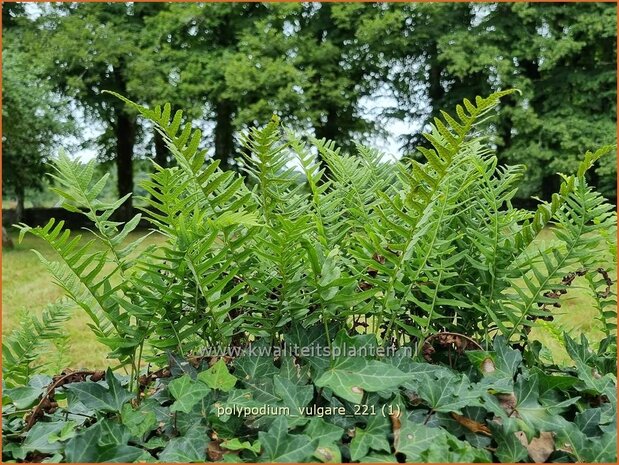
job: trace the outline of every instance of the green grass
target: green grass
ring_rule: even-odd
[[[55,301],[63,295],[62,290],[54,284],[46,268],[32,251],[34,248],[48,259],[57,259],[56,253],[44,241],[27,234],[22,243],[17,244],[17,234],[11,234],[16,248],[9,250],[3,250],[2,271],[2,333],[4,337],[18,327],[22,318],[31,314],[39,315],[47,304]],[[106,358],[107,348],[96,340],[88,326],[89,318],[80,308],[75,308],[72,317],[65,325],[70,341],[66,358],[70,368],[100,368],[108,365]],[[162,241],[162,236],[152,234],[141,243],[137,251],[144,250],[148,245]],[[129,236],[128,241],[135,240],[145,232],[134,232]],[[91,233],[82,233],[86,239]]]
[[[54,301],[62,296],[62,292],[52,281],[51,277],[31,249],[36,249],[48,258],[54,258],[56,253],[40,239],[28,236],[18,245],[14,234],[15,248],[12,250],[4,250],[2,268],[2,334],[6,335],[18,327],[21,317],[32,313],[39,316],[46,304]],[[544,328],[534,328],[529,337],[539,340],[550,349],[556,361],[568,360],[558,336],[564,330],[570,333],[585,332],[590,339],[597,342],[603,335],[585,280],[575,280],[567,295],[562,298],[562,307],[554,310],[555,320]],[[72,368],[100,368],[107,365],[106,348],[96,341],[87,325],[88,317],[81,309],[76,308],[72,317],[67,323],[66,331],[70,338],[70,345],[65,355],[68,366]],[[149,245],[162,241],[162,236],[150,235],[140,246],[139,252]],[[548,241],[553,239],[552,231],[544,231],[539,241]],[[612,278],[616,276],[610,256],[606,261],[606,267],[612,271]],[[129,240],[136,239],[141,233],[133,233]],[[52,352],[47,357],[53,358],[58,356]],[[602,257],[605,251],[600,250]]]

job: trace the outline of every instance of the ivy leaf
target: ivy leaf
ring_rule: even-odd
[[[408,380],[411,376],[388,364],[377,361],[371,361],[358,357],[343,357],[337,359],[333,366],[325,371],[315,382],[316,386],[330,388],[337,396],[354,403],[359,404],[362,400],[364,391],[375,392],[392,389]]]
[[[121,410],[123,404],[129,401],[134,396],[122,387],[110,368],[108,368],[106,374],[107,390],[101,383],[89,381],[75,383],[65,386],[67,390],[76,396],[79,401],[83,403],[86,407],[93,410],[117,412]]]
[[[422,455],[424,463],[466,463],[491,462],[492,457],[489,452],[483,449],[476,448],[467,442],[459,440],[449,433],[446,433],[430,445],[430,446]]]
[[[97,458],[92,462],[111,463],[130,463],[135,461],[142,456],[144,451],[139,448],[127,445],[107,445],[99,448]]]
[[[278,371],[273,362],[273,358],[268,356],[260,355],[262,349],[266,349],[266,342],[260,341],[255,344],[252,347],[255,353],[248,353],[236,359],[234,363],[236,369],[235,373],[238,379],[245,381],[254,380],[258,378],[267,378],[277,373]]]
[[[480,404],[479,399],[482,395],[482,391],[473,386],[465,375],[456,375],[450,374],[446,376],[442,376],[437,379],[424,373],[420,378],[420,383],[418,389],[418,394],[430,407],[435,412],[455,413],[462,414],[461,409],[467,406],[476,406]]]
[[[343,428],[328,422],[321,418],[313,417],[303,432],[312,439],[318,440],[318,444],[321,445],[330,444],[341,440],[344,430]]]
[[[409,421],[403,421],[399,434],[394,440],[394,445],[396,452],[404,454],[407,462],[423,462],[422,454],[428,450],[434,442],[439,441],[446,432],[439,428],[434,428],[413,423]]]
[[[289,380],[278,375],[273,377],[275,394],[279,397],[284,405],[290,408],[291,414],[298,415],[301,408],[306,406],[311,402],[314,393],[314,389],[312,385],[301,386],[296,384]]]
[[[135,409],[129,404],[124,404],[121,413],[121,418],[122,424],[126,426],[133,435],[141,439],[145,434],[153,429],[157,423],[156,415],[154,411],[150,410],[142,405],[139,409]]]
[[[9,398],[18,410],[26,409],[32,406],[44,392],[44,389],[27,386],[23,386],[4,390],[3,394]]]
[[[38,422],[28,431],[22,447],[24,453],[37,451],[46,454],[51,454],[61,450],[62,446],[57,440],[50,441],[50,436],[58,435],[66,426],[66,422]]]
[[[255,441],[253,444],[248,441],[241,442],[238,438],[234,438],[223,442],[221,445],[222,448],[233,451],[244,450],[248,450],[256,454],[260,454],[261,446],[260,441]]]
[[[516,400],[515,410],[521,422],[529,428],[528,435],[530,437],[541,431],[554,431],[561,427],[559,422],[553,421],[562,417],[551,416],[547,409],[539,403],[539,385],[537,376],[534,375],[527,378],[521,374],[516,381],[514,388],[514,393]]]
[[[589,446],[583,451],[582,455],[584,459],[584,462],[591,463],[617,463],[617,431],[610,431],[603,434],[601,437],[593,439],[589,439]]]
[[[397,460],[395,456],[391,454],[376,454],[372,453],[372,454],[367,455],[358,462],[363,463],[397,463]]]
[[[355,430],[355,435],[351,441],[350,448],[351,460],[355,461],[359,460],[367,455],[370,449],[379,452],[390,452],[390,446],[387,437],[390,432],[390,425],[386,418],[381,416],[371,416],[368,420],[366,427],[362,429],[358,427]]]
[[[201,462],[206,462],[206,450],[208,443],[207,431],[204,427],[196,426],[195,428],[191,428],[185,436],[172,439],[158,457],[160,462],[178,462],[182,463]]]
[[[574,421],[575,425],[579,428],[581,432],[587,436],[596,436],[599,432],[599,425],[601,421],[601,408],[592,408],[576,414]]]
[[[336,425],[327,422],[321,418],[313,417],[303,432],[312,439],[318,441],[318,446],[314,452],[314,456],[323,462],[337,463],[341,463],[341,453],[338,444],[342,437],[344,429]]]
[[[223,359],[219,359],[211,368],[198,374],[198,379],[203,382],[212,389],[216,389],[227,392],[233,389],[237,381],[236,377],[230,374],[226,365]]]
[[[493,438],[497,443],[496,455],[502,463],[516,463],[528,458],[528,451],[515,434],[517,430],[516,422],[513,419],[509,418],[504,420],[502,425],[490,421],[488,425],[491,430]]]
[[[58,441],[62,442],[74,437],[76,433],[75,428],[76,430],[77,423],[73,421],[67,421],[61,430],[55,433],[51,433],[48,437],[48,441],[51,443]]]
[[[316,449],[314,453],[314,457],[318,458],[321,462],[326,463],[342,463],[341,452],[337,444],[332,444],[330,445],[319,445]]]
[[[293,357],[287,356],[283,356],[281,359],[281,365],[280,369],[279,374],[282,378],[285,378],[297,384],[303,385],[306,384],[309,378],[309,368],[306,364],[301,366],[296,364]]]
[[[197,372],[193,365],[186,360],[169,352],[168,355],[169,368],[170,368],[172,376],[176,378],[183,375],[188,375],[192,378],[196,378]]]
[[[615,463],[617,458],[616,452],[617,438],[616,431],[611,431],[604,433],[601,437],[587,438],[578,428],[574,423],[567,423],[557,434],[559,442],[568,446],[569,453],[575,457],[577,462],[592,463],[600,462],[603,463]]]
[[[193,407],[205,397],[209,394],[210,390],[203,382],[193,380],[188,374],[169,382],[168,389],[176,401],[170,408],[171,412],[179,412],[190,413]]]
[[[589,343],[584,333],[581,334],[581,340],[579,344],[566,333],[564,333],[564,337],[565,347],[572,360],[578,363],[579,362],[584,365],[587,365],[589,361],[593,359],[596,355],[589,349]]]
[[[504,377],[514,379],[518,369],[522,362],[522,354],[519,350],[513,349],[509,346],[503,336],[496,336],[493,347],[496,355],[495,361],[496,365],[496,371],[503,375]]]
[[[101,423],[97,423],[69,441],[65,448],[66,462],[92,463],[97,462],[106,462],[127,463],[132,462],[142,455],[143,450],[138,448],[117,442],[119,439],[117,434],[120,430],[113,428],[107,428],[107,432],[104,432]]]
[[[315,451],[318,441],[312,439],[305,435],[292,435],[288,433],[288,425],[286,417],[278,417],[272,424],[268,432],[259,432],[259,439],[263,447],[263,453],[260,460],[264,462],[297,463],[308,460]]]
[[[321,462],[342,463],[342,454],[338,444],[344,433],[344,429],[336,425],[327,422],[321,418],[315,417],[311,419],[304,432],[313,440],[318,440],[318,446],[314,452],[314,457],[318,458]]]

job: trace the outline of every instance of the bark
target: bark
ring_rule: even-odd
[[[154,142],[155,154],[154,161],[160,166],[164,168],[168,167],[168,150],[161,134],[156,130],[154,130]]]
[[[16,201],[17,199],[15,214],[15,219],[16,223],[22,222],[25,206],[25,191],[23,187],[15,187]]]
[[[428,98],[429,97],[432,110],[431,116],[433,117],[438,115],[443,105],[446,93],[441,82],[441,76],[443,72],[443,67],[438,60],[438,52],[437,45],[433,44],[429,52],[430,58]]]
[[[118,184],[117,183],[119,197],[122,197],[132,192],[133,188],[133,154],[136,136],[136,121],[135,117],[128,114],[121,108],[116,109],[116,120],[114,128],[116,139],[116,157]],[[121,207],[118,212],[119,220],[126,221],[132,216],[132,199],[130,196]]]
[[[5,249],[10,249],[14,248],[14,246],[13,242],[4,226],[2,226],[2,247]]]
[[[127,113],[126,108],[123,104],[116,104],[115,109],[115,119],[113,126],[116,142],[117,185],[119,198],[125,196],[133,191],[133,155],[136,138],[136,132],[137,122],[135,116]],[[115,80],[118,92],[123,95],[127,95],[127,88],[125,79],[122,70],[124,66],[123,61],[121,64],[113,70]],[[133,210],[131,195],[119,209],[117,213],[119,221],[126,221],[131,218]]]
[[[215,109],[216,115],[216,122],[214,138],[215,140],[215,153],[214,158],[220,160],[220,165],[221,169],[228,169],[230,164],[229,162],[235,155],[234,130],[232,121],[234,112],[234,104],[228,100],[221,100],[216,103]]]
[[[315,135],[317,139],[325,139],[329,141],[338,141],[339,132],[337,114],[336,108],[327,108],[327,117],[325,123],[314,127]],[[319,154],[320,163],[321,167],[324,171],[326,177],[330,177],[331,171],[328,165]]]

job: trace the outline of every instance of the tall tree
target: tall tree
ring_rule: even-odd
[[[4,25],[3,37],[2,64],[3,71],[2,90],[3,103],[2,114],[2,154],[3,194],[14,195],[16,199],[16,219],[21,222],[28,188],[41,190],[44,186],[44,175],[48,168],[46,164],[62,139],[72,134],[74,126],[67,109],[67,102],[55,94],[44,74],[24,48],[23,44],[27,43],[36,37],[27,19],[22,17],[19,25],[14,24],[16,17],[12,16]]]
[[[133,191],[133,165],[134,151],[140,130],[135,115],[121,102],[102,91],[109,90],[128,95],[129,65],[140,52],[138,37],[144,25],[144,15],[136,13],[139,4],[111,3],[72,3],[50,5],[45,13],[39,19],[42,46],[39,52],[58,91],[78,101],[89,117],[104,124],[105,131],[100,141],[101,158],[115,161],[117,168],[117,186],[119,197]],[[131,215],[132,201],[130,196],[121,209],[121,216],[127,218]]]
[[[478,80],[480,70],[486,70],[488,76],[486,81],[492,90],[514,87],[522,90],[523,96],[510,99],[504,105],[496,122],[498,151],[501,161],[528,165],[527,180],[518,194],[523,198],[535,195],[546,198],[556,189],[559,179],[555,173],[573,171],[585,150],[616,142],[616,5],[600,3],[573,4],[502,3],[478,7],[476,23],[469,29],[448,31],[440,40],[440,52],[448,73],[466,83]],[[616,163],[609,161],[592,173],[592,180],[607,196],[616,197]]]

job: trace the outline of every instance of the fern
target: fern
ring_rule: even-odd
[[[213,345],[242,345],[261,337],[277,345],[291,329],[322,323],[328,339],[334,329],[379,333],[383,344],[409,344],[421,350],[426,339],[438,331],[459,332],[489,344],[496,332],[521,341],[538,319],[551,319],[549,290],[560,289],[563,275],[575,267],[599,268],[596,248],[614,246],[613,237],[600,235],[613,227],[612,207],[586,185],[585,173],[610,147],[586,154],[576,174],[563,177],[559,192],[532,212],[516,209],[510,204],[524,173],[524,166],[501,166],[479,128],[511,90],[457,105],[454,117],[444,111],[426,136],[430,147],[420,149],[424,162],[413,160],[394,161],[373,150],[357,145],[355,153],[344,153],[330,141],[301,139],[273,118],[265,127],[251,129],[241,139],[243,153],[238,162],[240,173],[221,170],[202,147],[200,131],[185,123],[181,111],[173,113],[169,104],[149,110],[117,95],[157,127],[175,161],[168,169],[154,164],[152,176],[141,184],[147,193],[141,213],[125,224],[114,222],[114,213],[124,200],[107,203],[97,200],[106,180],[93,180],[93,165],[81,165],[61,154],[54,173],[66,209],[82,212],[94,225],[95,240],[85,242],[54,221],[39,229],[22,225],[22,233],[30,232],[46,240],[59,254],[59,262],[41,258],[66,294],[89,314],[97,337],[111,348],[110,355],[131,366],[134,381],[144,360],[163,365],[169,351],[188,355]],[[143,216],[164,240],[135,256],[136,242],[123,245]],[[608,334],[614,329],[609,300],[602,298],[604,283],[593,273],[588,278]],[[556,241],[546,245],[533,242],[547,226],[555,230]]]
[[[4,338],[2,346],[3,380],[9,387],[26,384],[32,374],[40,370],[41,366],[34,365],[41,355],[43,350],[49,342],[62,344],[67,339],[63,331],[63,324],[70,318],[71,306],[66,302],[60,301],[49,305],[43,310],[40,319],[33,315],[23,318],[18,328]]]

